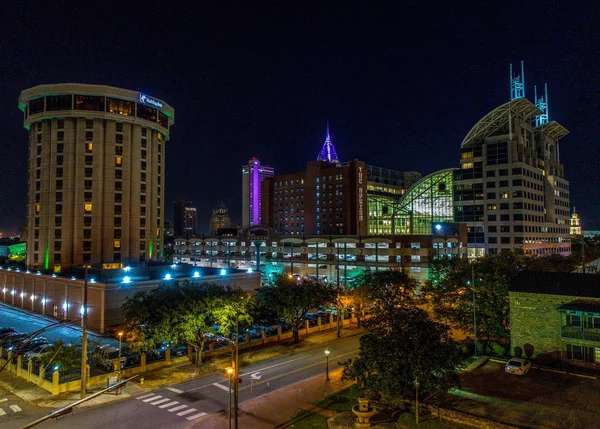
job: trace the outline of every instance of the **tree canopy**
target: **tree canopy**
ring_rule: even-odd
[[[462,360],[457,346],[450,336],[448,327],[430,319],[426,312],[410,304],[382,306],[380,311],[374,312],[372,317],[365,322],[366,333],[361,337],[359,357],[342,363],[343,368],[343,378],[357,381],[365,389],[392,396],[409,396],[414,394],[414,380],[418,377],[421,392],[431,392],[437,390],[446,390],[455,385],[457,381],[456,370]]]
[[[333,286],[316,279],[305,277],[297,278],[285,275],[277,275],[274,280],[266,285],[262,286],[257,290],[255,295],[258,304],[263,307],[273,309],[275,313],[278,317],[283,318],[285,322],[291,326],[295,343],[299,341],[299,330],[305,326],[307,313],[324,305],[329,304],[334,302],[336,298],[336,291]]]

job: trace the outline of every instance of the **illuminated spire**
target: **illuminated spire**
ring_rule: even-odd
[[[540,96],[538,99],[537,93],[537,89],[534,85],[534,100],[535,104],[542,112],[542,114],[535,116],[535,126],[544,125],[542,124],[548,123],[549,119],[548,110],[548,97],[547,84],[545,84],[545,91],[544,96]]]
[[[326,136],[325,141],[319,154],[316,161],[325,161],[331,163],[339,164],[339,160],[333,144],[331,141],[329,127],[329,123],[327,122]]]
[[[525,93],[524,70],[524,63],[525,62],[521,61],[521,75],[514,75],[513,73],[512,64],[510,64],[510,80],[511,100],[525,97]]]

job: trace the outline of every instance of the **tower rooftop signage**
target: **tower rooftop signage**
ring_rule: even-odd
[[[139,96],[139,101],[145,104],[151,105],[157,107],[157,108],[161,108],[163,107],[163,103],[146,95],[147,94],[140,93]]]

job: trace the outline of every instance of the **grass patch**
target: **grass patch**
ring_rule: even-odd
[[[400,425],[399,426],[411,429],[474,429],[474,427],[457,423],[443,421],[431,415],[420,416],[419,424],[417,425],[415,421],[415,413],[402,413],[396,422]]]
[[[351,410],[353,406],[358,404],[359,389],[357,385],[352,385],[352,386],[314,402],[312,404],[318,407],[338,412],[349,411]]]
[[[292,418],[290,427],[298,429],[327,429],[326,417],[318,413],[307,410],[301,410]]]

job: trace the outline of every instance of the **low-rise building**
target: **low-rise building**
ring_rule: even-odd
[[[511,344],[513,352],[516,347],[520,347],[528,357],[535,357],[547,354],[556,360],[562,360],[571,364],[586,366],[600,365],[600,276],[595,274],[561,273],[522,273],[512,283],[509,290],[510,308]]]

